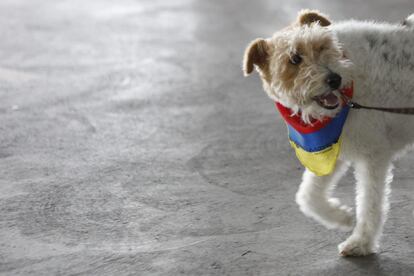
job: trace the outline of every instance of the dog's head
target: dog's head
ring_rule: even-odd
[[[250,74],[255,67],[262,79],[264,88],[270,98],[281,103],[295,112],[301,114],[303,121],[308,123],[313,119],[321,119],[326,116],[333,117],[338,113],[342,106],[342,100],[340,96],[340,90],[346,86],[351,85],[351,62],[345,58],[337,39],[329,27],[331,23],[327,17],[317,11],[304,10],[299,13],[296,22],[284,29],[274,34],[272,38],[266,39],[257,39],[251,42],[245,51],[243,68],[246,76]]]

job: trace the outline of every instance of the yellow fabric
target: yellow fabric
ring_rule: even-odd
[[[339,156],[340,147],[341,143],[341,138],[339,141],[331,146],[321,151],[317,152],[308,152],[297,146],[294,142],[290,141],[291,146],[294,148],[298,159],[299,159],[303,166],[304,166],[316,175],[321,176],[328,175],[334,170],[338,156]]]

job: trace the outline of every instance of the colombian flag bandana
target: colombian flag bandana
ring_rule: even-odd
[[[350,108],[345,104],[335,118],[324,118],[322,121],[316,120],[310,124],[305,124],[301,119],[300,115],[292,115],[293,111],[277,102],[276,103],[277,108],[285,121],[287,126],[290,143],[294,149],[297,157],[304,167],[319,176],[329,175],[334,170],[340,150],[342,129],[344,125]],[[352,98],[353,90],[352,86],[340,91],[349,98]]]

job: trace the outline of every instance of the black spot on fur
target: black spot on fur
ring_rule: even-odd
[[[401,25],[406,26],[408,25],[408,23],[406,19],[404,19],[401,23]]]
[[[385,38],[384,38],[381,43],[382,46],[388,43],[388,40]]]
[[[366,38],[369,44],[369,47],[372,48],[376,45],[377,41],[377,38],[375,36],[371,35],[367,35]]]
[[[389,61],[389,56],[387,52],[384,52],[383,55],[384,60],[387,62]]]

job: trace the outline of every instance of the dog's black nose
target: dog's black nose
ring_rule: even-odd
[[[327,78],[326,81],[330,88],[334,89],[338,89],[340,87],[341,83],[341,76],[335,73],[330,73]]]

